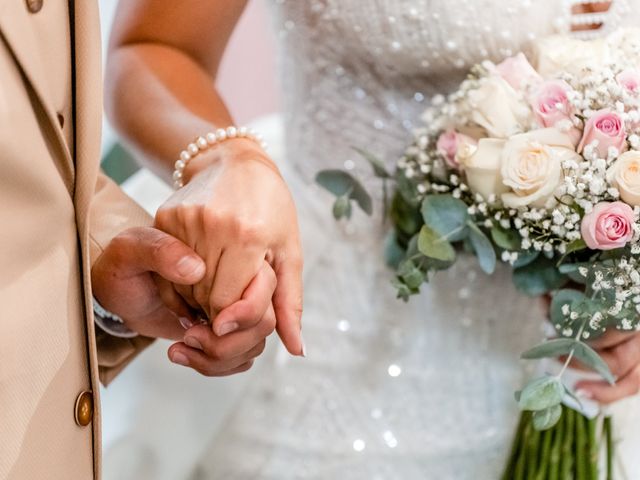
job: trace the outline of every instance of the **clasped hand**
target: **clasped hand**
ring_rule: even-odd
[[[250,145],[235,145],[231,161],[219,160],[195,165],[189,182],[171,197],[158,211],[154,228],[139,228],[126,231],[114,239],[91,269],[94,295],[104,307],[122,317],[128,327],[145,336],[182,340],[170,346],[168,354],[172,362],[190,367],[207,376],[227,375],[247,370],[265,347],[265,339],[276,329],[286,348],[294,355],[304,355],[300,323],[302,309],[301,256],[295,210],[290,194],[275,165],[259,150]]]

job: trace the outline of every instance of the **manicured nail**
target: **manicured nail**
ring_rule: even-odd
[[[306,345],[303,338],[301,333],[301,341],[302,345],[301,356],[306,358],[307,354],[306,349]]]
[[[591,399],[593,398],[593,394],[589,391],[582,389],[578,389],[575,393],[578,398]]]
[[[182,327],[186,330],[192,327],[193,326],[193,322],[187,317],[181,317],[180,316],[179,321]]]
[[[186,256],[177,262],[176,268],[179,274],[186,277],[194,275],[199,275],[203,273],[205,266],[201,260],[195,257],[191,256]]]
[[[216,335],[221,336],[223,336],[232,332],[236,331],[239,327],[238,323],[234,322],[226,322],[219,326],[216,331]]]
[[[172,362],[183,366],[188,366],[189,364],[188,358],[183,353],[179,352],[174,352],[171,357]]]
[[[199,350],[203,350],[201,343],[194,337],[192,336],[188,336],[184,338],[184,343],[188,346]]]

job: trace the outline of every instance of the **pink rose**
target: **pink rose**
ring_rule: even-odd
[[[617,83],[631,93],[638,93],[640,90],[640,72],[635,69],[626,69],[616,76]]]
[[[473,145],[477,144],[476,140],[463,134],[459,133],[452,129],[449,129],[442,133],[438,139],[436,146],[437,150],[444,158],[448,166],[454,169],[459,169],[460,167],[459,161],[457,160],[456,155],[460,146],[464,144]]]
[[[633,232],[632,225],[636,219],[632,209],[628,204],[618,201],[614,202],[600,202],[593,208],[592,212],[586,215],[582,220],[581,229],[582,236],[589,249],[606,250],[610,250],[624,247],[633,238]]]
[[[614,147],[620,152],[626,151],[626,135],[624,122],[618,114],[608,109],[604,109],[596,112],[586,123],[581,141],[578,147],[578,153],[582,153],[584,147],[597,140],[598,142],[596,149],[600,157],[606,159],[608,156],[608,151],[610,147]]]
[[[531,104],[537,120],[542,127],[550,128],[555,126],[557,122],[570,119],[570,105],[567,94],[571,87],[566,82],[559,80],[554,81],[548,81],[541,84],[534,94]]]
[[[516,90],[520,90],[528,84],[532,84],[541,82],[542,78],[538,73],[531,65],[523,53],[519,53],[516,55],[506,59],[496,66],[496,72]]]

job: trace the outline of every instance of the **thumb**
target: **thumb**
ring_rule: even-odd
[[[277,318],[276,329],[284,345],[292,355],[296,355],[305,356],[306,354],[301,332],[302,300],[302,261],[296,261],[291,259],[285,261],[276,269],[277,283],[273,298],[273,304]]]
[[[153,272],[173,283],[183,285],[193,285],[202,279],[206,270],[205,262],[188,246],[178,239],[158,229],[149,227],[141,227],[127,230],[117,238],[114,248],[120,248],[119,257],[122,276],[134,276],[147,272]]]

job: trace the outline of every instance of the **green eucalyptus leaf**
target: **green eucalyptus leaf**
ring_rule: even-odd
[[[557,424],[562,414],[562,405],[554,405],[554,406],[547,408],[543,410],[535,411],[532,416],[533,424],[535,430],[540,431],[548,430]]]
[[[397,269],[404,258],[406,253],[405,249],[400,245],[397,239],[395,232],[391,231],[385,238],[384,250],[384,254],[387,265],[395,269]]]
[[[589,367],[598,373],[611,385],[615,384],[615,379],[608,366],[598,353],[585,343],[578,342],[574,352],[574,357],[584,365]]]
[[[333,215],[336,220],[340,220],[342,218],[351,218],[352,211],[351,202],[349,196],[341,196],[336,198],[333,207]]]
[[[412,289],[408,286],[400,279],[400,278],[396,277],[392,279],[392,285],[396,288],[397,292],[397,298],[401,299],[406,302],[407,302],[412,295],[419,293],[420,292]]]
[[[402,170],[398,170],[395,177],[397,190],[407,203],[415,208],[419,209],[420,203],[422,196],[418,191],[416,183],[407,177]]]
[[[582,403],[575,393],[575,392],[565,385],[565,393],[580,409],[584,408]],[[569,403],[565,403],[570,406],[572,405]],[[565,402],[567,402],[566,398],[565,397]]]
[[[356,147],[352,146],[351,148],[369,162],[372,167],[374,171],[375,176],[379,178],[388,179],[392,177],[391,174],[387,171],[383,161],[369,151]]]
[[[505,250],[512,251],[516,251],[520,250],[522,240],[520,235],[517,231],[513,230],[507,230],[498,225],[494,225],[491,230],[491,236],[495,244],[499,247]]]
[[[421,207],[421,211],[425,224],[434,231],[448,240],[453,242],[461,240],[467,236],[468,232],[467,222],[470,217],[468,213],[466,204],[450,195],[428,195],[424,200]]]
[[[522,410],[538,411],[546,409],[560,404],[565,393],[564,388],[560,380],[556,377],[549,376],[545,376],[536,379],[528,383],[522,391],[520,396],[519,405]]]
[[[468,222],[470,230],[470,234],[469,238],[472,245],[478,258],[480,266],[485,273],[491,274],[495,271],[496,263],[496,255],[493,246],[487,237],[477,225],[471,221]]]
[[[372,200],[370,196],[360,182],[348,172],[341,170],[322,170],[316,176],[316,182],[324,188],[338,197],[349,195],[349,198],[355,200],[358,205],[366,214],[371,215],[373,211]]]
[[[575,252],[586,249],[587,247],[585,241],[581,238],[570,243],[567,247],[565,254],[569,254]]]
[[[426,225],[424,225],[421,230],[418,239],[418,250],[424,255],[431,258],[445,262],[450,262],[455,260],[455,250],[449,242],[440,235]]]
[[[400,193],[396,192],[391,202],[390,215],[392,222],[396,228],[406,235],[411,236],[416,234],[424,223],[421,215],[419,209],[407,202],[405,198]]]
[[[424,273],[418,268],[412,260],[406,260],[400,264],[397,274],[410,289],[417,289],[421,286],[424,281],[425,277]]]
[[[555,263],[545,257],[539,257],[537,261],[516,269],[513,272],[513,277],[516,288],[526,294],[532,296],[539,296],[561,287],[567,280],[566,276],[560,273],[555,264]]]
[[[530,250],[528,251],[518,252],[518,257],[514,264],[514,268],[520,268],[530,264],[534,261],[539,257],[539,252],[534,250]]]
[[[521,359],[530,359],[553,358],[568,354],[575,348],[578,343],[575,340],[567,338],[559,338],[543,342],[521,354]]]
[[[566,317],[562,312],[562,307],[565,305],[569,305],[570,309],[573,310],[577,309],[580,304],[585,301],[586,298],[583,292],[571,289],[563,289],[555,293],[551,301],[550,310],[550,319],[553,324],[564,324]]]

